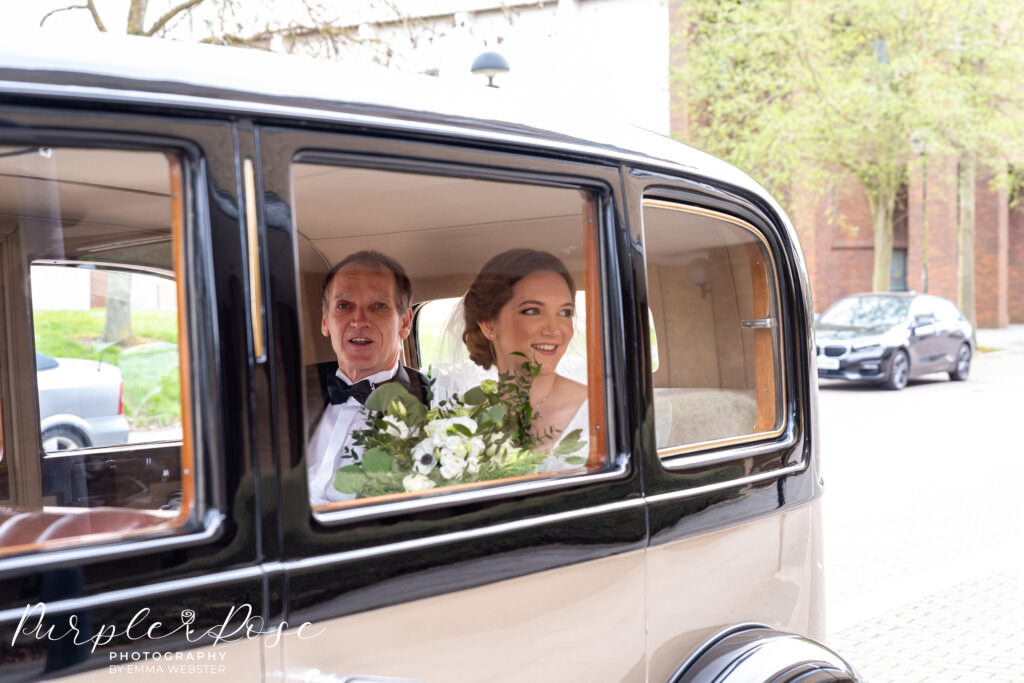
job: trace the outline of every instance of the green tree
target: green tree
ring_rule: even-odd
[[[784,197],[796,180],[822,192],[845,175],[856,180],[867,196],[874,228],[873,289],[888,290],[893,237],[892,218],[897,195],[915,158],[908,144],[914,131],[933,131],[938,151],[963,150],[972,159],[990,162],[1006,151],[982,143],[1004,134],[1020,117],[992,115],[996,101],[1005,112],[1014,108],[1014,61],[1022,63],[1017,8],[1007,12],[1002,4],[974,11],[972,3],[951,0],[815,2],[811,0],[693,0],[684,6],[686,29],[674,38],[686,46],[686,64],[673,74],[674,87],[684,88],[691,125],[688,141],[739,166]],[[973,263],[973,243],[966,239],[962,242],[966,257]],[[986,44],[978,44],[986,30],[993,36]]]

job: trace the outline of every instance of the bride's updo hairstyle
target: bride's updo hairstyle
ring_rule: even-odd
[[[481,330],[478,323],[496,320],[501,309],[511,300],[514,285],[526,276],[539,271],[551,271],[561,276],[565,281],[572,295],[576,290],[571,276],[562,261],[548,252],[529,249],[512,249],[496,255],[486,263],[464,297],[464,316],[465,328],[462,337],[471,359],[486,370],[497,363],[493,346]]]

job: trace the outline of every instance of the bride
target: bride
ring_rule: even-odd
[[[464,329],[462,339],[472,361],[485,370],[495,365],[499,373],[514,373],[523,361],[522,354],[540,364],[540,370],[530,389],[530,402],[535,414],[533,429],[542,450],[550,450],[567,434],[581,428],[584,441],[588,434],[587,390],[585,385],[555,371],[574,335],[575,287],[571,276],[563,263],[551,253],[529,249],[513,249],[499,254],[486,263],[463,299]],[[552,471],[576,467],[551,454],[541,465],[540,471]]]

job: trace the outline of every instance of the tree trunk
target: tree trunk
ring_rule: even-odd
[[[130,342],[132,337],[131,320],[131,274],[117,271],[108,271],[105,327],[102,341],[108,343],[118,343],[125,346]]]
[[[957,270],[957,302],[960,309],[974,327],[976,327],[975,296],[975,191],[977,158],[974,150],[962,153],[958,166],[958,199],[957,240],[958,253]]]
[[[149,0],[131,0],[126,28],[126,33],[130,35],[142,35],[145,31],[145,17]]]
[[[879,292],[889,291],[892,254],[894,238],[893,233],[892,218],[895,201],[895,192],[880,190],[876,196],[870,199],[873,222],[874,238],[874,257],[872,281],[872,290]]]

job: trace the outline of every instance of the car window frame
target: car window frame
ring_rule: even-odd
[[[450,492],[374,503],[370,498],[365,505],[355,505],[332,510],[312,510],[313,517],[318,524],[329,526],[346,525],[364,519],[374,519],[396,515],[410,514],[474,503],[487,503],[526,495],[579,487],[611,480],[621,480],[628,476],[628,461],[610,455],[608,435],[615,429],[608,418],[609,388],[604,386],[606,436],[605,441],[605,469],[597,472],[569,472],[522,481],[488,484],[463,490],[455,486]],[[432,162],[414,158],[398,159],[312,149],[296,150],[292,163],[321,163],[345,167],[500,181],[542,186],[565,187],[565,179],[546,177],[539,174],[524,174],[498,169],[482,169],[439,160]],[[611,187],[594,183],[581,182],[567,187],[591,194],[595,214],[610,213],[610,205],[601,210],[600,205],[611,201]],[[605,295],[608,286],[599,272],[601,319],[607,319]],[[595,228],[595,241],[601,242],[601,226],[599,221]],[[598,243],[595,266],[600,270],[601,247]],[[607,377],[607,359],[602,357]],[[602,326],[603,340],[608,331]]]
[[[782,329],[780,308],[781,288],[777,258],[764,234],[749,221],[726,212],[694,204],[658,198],[656,192],[652,197],[645,194],[641,201],[641,210],[651,206],[717,219],[740,228],[755,237],[770,261],[770,277],[768,283],[771,288],[769,306],[774,334],[773,354],[777,403],[776,408],[780,418],[777,426],[770,430],[727,437],[689,444],[675,445],[657,449],[657,455],[663,467],[668,470],[686,470],[708,463],[732,458],[725,453],[731,449],[776,441],[782,436],[792,432],[790,404],[786,379],[786,357],[789,352]],[[787,437],[784,443],[790,443],[793,439]]]
[[[115,133],[99,132],[87,125],[32,126],[26,130],[4,131],[4,143],[43,147],[135,151],[165,154],[178,177],[180,200],[173,205],[180,234],[171,236],[176,240],[174,259],[186,279],[175,288],[186,309],[178,311],[177,318],[186,335],[180,337],[182,374],[189,377],[189,396],[182,386],[183,438],[180,442],[129,444],[117,451],[136,451],[181,446],[181,467],[190,471],[193,505],[188,515],[175,528],[149,531],[144,528],[117,538],[101,533],[98,538],[81,542],[45,542],[39,546],[0,556],[0,578],[19,575],[27,569],[40,570],[70,562],[101,562],[167,550],[205,545],[218,536],[227,517],[215,498],[204,493],[209,481],[220,477],[218,465],[192,433],[185,433],[185,412],[196,430],[202,414],[200,393],[192,379],[189,367],[209,364],[211,340],[200,339],[194,321],[203,315],[195,309],[196,281],[206,279],[202,241],[209,228],[202,223],[206,212],[200,206],[205,198],[204,158],[201,146],[192,140],[177,138],[154,132],[161,129],[158,125],[146,126],[146,121],[174,119],[170,117],[129,116],[140,125]],[[16,443],[41,447],[38,402],[27,410],[35,424],[34,430],[22,425]],[[41,117],[62,120],[70,116],[65,110],[27,107],[23,110],[27,118]],[[37,393],[34,359],[24,381]],[[109,448],[75,450],[74,455],[103,455]],[[186,264],[197,262],[204,265],[197,273]],[[31,301],[25,299],[26,315],[32,316]],[[26,278],[32,264],[27,261],[24,265]],[[34,340],[27,347],[34,352]],[[188,357],[202,353],[202,359]],[[5,450],[10,451],[10,444],[5,443]]]

